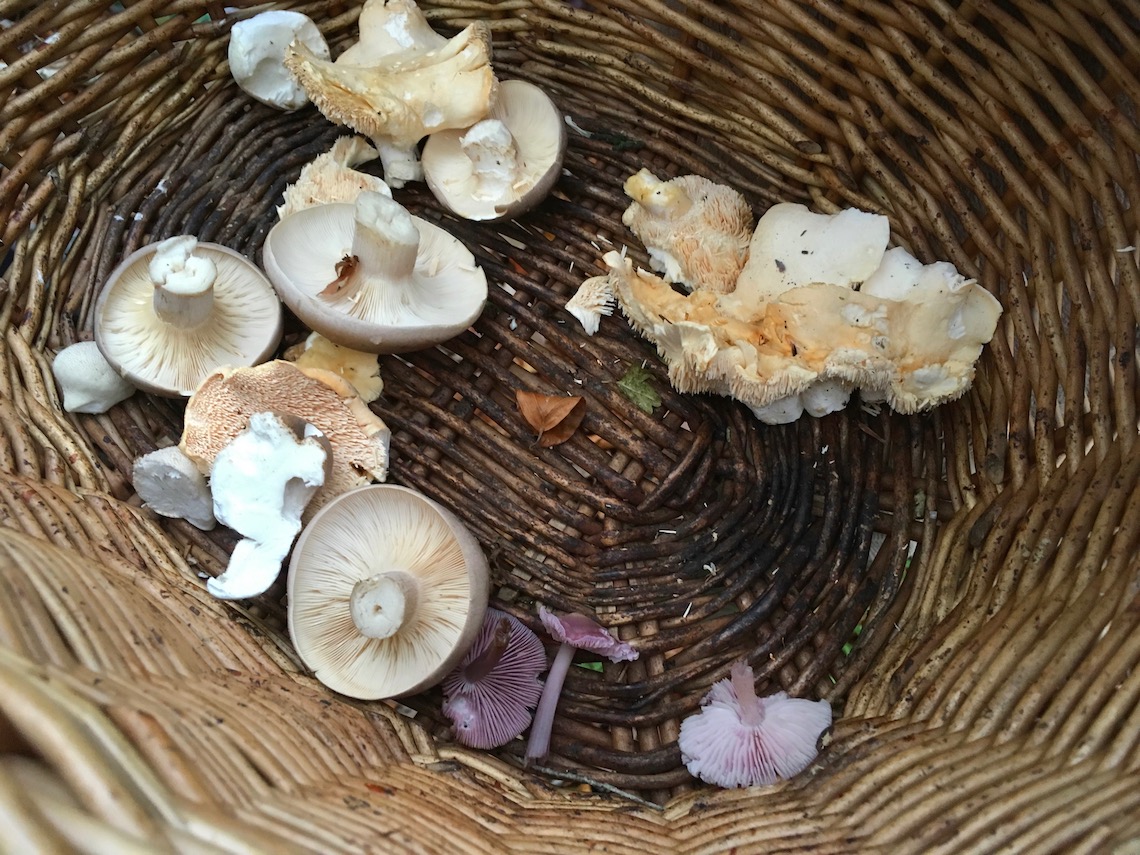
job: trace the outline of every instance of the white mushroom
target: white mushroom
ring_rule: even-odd
[[[387,55],[365,65],[327,62],[296,43],[288,52],[284,62],[326,118],[335,123],[345,125],[370,138],[380,152],[386,182],[395,189],[403,186],[404,182],[423,178],[415,148],[421,138],[439,130],[468,127],[488,115],[498,85],[490,64],[490,31],[485,23],[471,25],[435,49]]]
[[[193,462],[176,446],[161,448],[137,458],[132,466],[132,483],[145,506],[161,516],[184,519],[199,529],[210,530],[217,525],[213,510],[213,497],[206,479]]]
[[[357,350],[378,353],[402,352],[428,347],[453,337],[471,325],[481,312],[487,297],[486,277],[469,250],[444,230],[408,213],[401,205],[379,193],[363,192],[354,204],[329,204],[300,211],[280,221],[268,234],[262,251],[266,271],[281,298],[304,323],[333,342]]]
[[[59,351],[52,362],[53,374],[59,386],[63,399],[62,404],[64,411],[95,414],[103,413],[135,392],[136,387],[120,375],[103,355],[95,342],[78,342]]]
[[[267,411],[251,415],[248,428],[241,432],[219,452],[212,467],[210,482],[216,519],[244,537],[235,547],[224,573],[207,581],[207,591],[221,599],[246,599],[263,593],[278,577],[284,561],[302,527],[302,512],[330,473],[332,457],[330,443],[317,428],[297,418]]]
[[[646,247],[652,269],[661,273],[666,282],[683,284],[686,288],[723,293],[732,291],[748,256],[753,224],[752,208],[738,191],[696,175],[684,175],[663,182],[646,168],[627,179],[623,189],[634,200],[623,214],[623,223],[634,232]]]
[[[234,24],[231,29],[228,56],[231,74],[240,88],[252,97],[264,104],[287,111],[297,110],[309,102],[309,97],[284,66],[285,49],[295,40],[305,45],[315,56],[328,59],[330,55],[327,43],[314,22],[304,14],[295,11],[269,10]]]
[[[585,280],[565,305],[565,309],[577,318],[588,335],[593,335],[599,330],[601,317],[611,315],[616,304],[616,299],[608,276],[598,276]]]
[[[338,138],[330,150],[319,155],[303,167],[297,180],[286,187],[282,205],[276,208],[279,219],[299,210],[321,204],[336,202],[353,202],[361,192],[369,189],[391,197],[391,191],[382,179],[353,168],[378,157],[378,151],[362,137],[353,135]]]
[[[190,395],[206,375],[221,365],[254,365],[270,357],[282,335],[283,309],[268,280],[254,264],[235,251],[217,244],[198,242],[193,236],[183,235],[145,246],[130,255],[111,273],[97,301],[94,320],[95,341],[108,362],[129,381],[151,393],[173,397]]]
[[[481,221],[517,217],[543,200],[559,178],[567,141],[566,126],[558,109],[540,88],[523,80],[502,81],[489,117],[464,130],[443,130],[430,135],[423,149],[422,160],[426,182],[437,199],[456,214],[467,219]]]

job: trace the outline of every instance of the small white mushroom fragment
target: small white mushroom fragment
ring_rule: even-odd
[[[145,246],[130,255],[110,274],[95,305],[94,339],[107,361],[130,382],[150,393],[172,397],[189,396],[206,375],[221,365],[254,365],[267,359],[281,340],[283,309],[269,281],[254,264],[239,253],[222,245],[198,242],[194,236],[181,235]]]
[[[680,284],[688,288],[723,293],[732,291],[748,256],[754,221],[750,206],[741,194],[732,188],[695,175],[684,175],[663,182],[646,168],[627,179],[623,189],[634,200],[623,214],[623,223],[633,231],[646,247],[652,269],[661,273],[666,282]]]
[[[498,85],[490,64],[490,28],[482,22],[473,24],[436,49],[388,55],[366,65],[333,63],[314,55],[302,45],[292,45],[284,62],[326,118],[371,138],[380,152],[386,183],[397,189],[407,181],[423,178],[415,148],[422,138],[439,130],[468,127],[488,115]]]
[[[284,352],[283,357],[303,369],[319,369],[335,373],[351,384],[363,401],[369,403],[377,399],[383,391],[383,383],[377,354],[358,351],[339,345],[314,332],[307,337],[304,342],[289,348]]]
[[[616,298],[610,285],[609,276],[598,276],[585,280],[565,305],[565,309],[579,321],[587,334],[592,336],[597,332],[600,326],[601,317],[611,315],[616,305]]]
[[[249,425],[218,453],[211,471],[210,483],[216,519],[244,537],[235,547],[224,573],[207,581],[207,591],[221,599],[245,599],[264,593],[278,577],[285,559],[302,527],[302,512],[331,472],[332,453],[330,443],[317,428],[295,417],[263,411],[250,416]]]
[[[116,404],[130,397],[137,388],[118,373],[102,354],[96,343],[92,341],[75,343],[59,351],[52,362],[52,370],[62,395],[62,407],[67,412],[95,414],[104,413]]]
[[[202,530],[213,530],[217,522],[213,512],[213,497],[206,479],[193,462],[176,445],[158,449],[135,459],[132,469],[132,484],[147,508],[162,516],[183,519]]]
[[[378,151],[362,137],[352,135],[339,138],[328,151],[319,155],[303,167],[297,180],[286,187],[282,205],[276,208],[279,219],[299,210],[321,204],[336,202],[353,202],[362,191],[369,190],[391,197],[391,191],[382,179],[353,168],[378,157]]]
[[[328,45],[314,22],[303,13],[281,10],[268,10],[236,23],[231,28],[228,55],[231,75],[240,88],[261,103],[286,111],[294,111],[306,105],[309,99],[304,89],[295,80],[284,64],[285,53],[290,43],[296,40],[304,45],[315,56],[325,59],[330,57]]]
[[[543,200],[560,177],[567,140],[566,126],[558,109],[539,87],[524,81],[502,81],[489,117],[464,130],[444,130],[431,134],[424,146],[422,160],[426,182],[436,198],[453,212],[469,220],[488,221],[519,216]]]
[[[486,277],[469,250],[461,242],[442,229],[408,213],[400,204],[380,194],[364,191],[353,204],[329,204],[301,210],[280,221],[268,234],[262,251],[265,269],[282,300],[303,322],[329,340],[352,349],[376,353],[397,353],[429,347],[460,334],[478,318],[488,297]]]

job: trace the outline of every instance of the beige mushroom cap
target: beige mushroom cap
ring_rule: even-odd
[[[440,48],[446,43],[447,38],[434,31],[422,11],[413,0],[366,0],[361,9],[358,21],[359,39],[336,58],[336,63],[341,65],[368,66],[397,55],[407,56]]]
[[[454,213],[469,220],[488,221],[519,216],[543,200],[559,179],[567,142],[566,126],[561,113],[541,88],[525,81],[500,81],[497,97],[488,117],[468,128],[439,131],[428,136],[421,157],[426,182],[437,199]]]
[[[385,423],[367,407],[347,381],[332,372],[301,369],[289,362],[275,360],[256,367],[219,369],[207,377],[188,401],[180,447],[204,474],[209,474],[216,458],[223,448],[248,426],[252,414],[269,411],[294,415],[317,428],[326,436],[332,446],[332,468],[329,476],[310,504],[309,514],[339,494],[374,481],[383,481],[387,475],[390,432]]]
[[[489,595],[489,568],[477,540],[450,512],[416,491],[393,485],[375,485],[346,493],[324,507],[304,529],[294,549],[288,576],[289,631],[298,654],[319,680],[333,690],[355,698],[372,700],[413,694],[438,682],[461,660],[480,630]]]
[[[188,396],[217,366],[252,366],[270,357],[282,335],[283,313],[281,303],[267,279],[251,261],[226,246],[199,242],[191,236],[180,236],[137,249],[112,271],[96,303],[94,321],[95,342],[113,368],[135,386],[152,393],[169,397]]]
[[[477,319],[488,297],[486,277],[469,250],[461,242],[442,229],[408,213],[400,204],[378,194],[363,192],[354,204],[333,204],[304,209],[282,220],[268,233],[263,249],[265,269],[282,300],[305,324],[333,342],[362,352],[397,353],[428,347],[458,335]]]
[[[652,269],[661,273],[666,282],[682,284],[688,288],[723,293],[732,291],[748,257],[754,222],[751,209],[743,195],[734,189],[697,175],[683,175],[663,182],[646,168],[628,178],[623,188],[633,201],[623,214],[623,221],[646,246]]]

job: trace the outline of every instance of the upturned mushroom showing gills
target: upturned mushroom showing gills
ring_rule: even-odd
[[[95,305],[94,339],[107,361],[127,380],[148,392],[169,397],[189,396],[207,375],[220,366],[250,366],[268,359],[281,339],[283,318],[282,306],[268,280],[253,263],[231,249],[183,235],[145,246],[128,256],[110,275]]]
[[[525,753],[527,760],[537,760],[549,754],[550,741],[556,709],[563,685],[577,650],[588,650],[602,655],[614,662],[637,660],[639,652],[630,645],[615,638],[593,620],[581,614],[556,615],[540,605],[539,615],[543,625],[560,646],[548,674],[535,714]]]
[[[477,541],[452,513],[418,492],[395,485],[373,485],[341,495],[319,511],[301,533],[290,561],[288,580],[289,632],[299,656],[321,682],[343,695],[370,700],[408,695],[438,683],[463,658],[481,629],[489,591],[488,565]]]
[[[679,742],[682,759],[691,774],[708,783],[727,788],[770,785],[802,772],[816,758],[818,739],[832,724],[832,711],[828,702],[789,698],[783,691],[766,697],[756,697],[752,668],[738,661],[731,667],[730,678],[717,681],[703,700],[702,710],[682,721]]]
[[[306,208],[282,219],[267,235],[263,250],[264,268],[282,300],[303,322],[332,342],[360,351],[375,353],[397,353],[425,348],[454,337],[471,325],[480,314],[488,296],[486,276],[465,245],[442,229],[412,215],[398,203],[379,193],[364,191],[353,204],[339,203]]]
[[[523,80],[500,81],[498,94],[489,117],[463,130],[446,130],[431,134],[426,141],[421,158],[426,182],[437,199],[454,213],[469,220],[485,221],[516,217],[542,201],[560,177],[567,140],[566,126],[558,109],[539,87]]]
[[[545,649],[537,635],[513,616],[494,608],[488,608],[478,637],[457,668],[443,680],[444,700],[442,711],[453,723],[457,741],[469,747],[487,749],[502,746],[523,732],[530,723],[533,709],[543,689],[538,676],[546,667]]]

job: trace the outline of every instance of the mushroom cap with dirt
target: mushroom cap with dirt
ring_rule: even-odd
[[[189,396],[207,375],[220,366],[247,366],[261,363],[272,355],[282,335],[283,312],[280,300],[262,272],[241,254],[222,245],[198,242],[194,236],[181,235],[142,247],[123,260],[110,274],[97,300],[94,317],[95,342],[116,372],[144,391],[167,397]]]
[[[480,314],[488,296],[486,276],[464,244],[442,229],[408,213],[401,205],[379,193],[364,191],[353,204],[341,203],[316,206],[289,215],[270,230],[262,250],[266,270],[281,299],[305,324],[332,342],[363,352],[390,353],[422,349],[447,340],[468,328]]]
[[[458,216],[475,221],[489,221],[516,217],[538,204],[546,197],[560,177],[567,140],[566,126],[561,113],[542,89],[526,81],[509,80],[500,82],[497,96],[488,117],[467,128],[438,131],[428,137],[421,156],[425,179],[435,198]]]
[[[373,485],[342,494],[320,510],[303,530],[291,557],[288,578],[288,627],[298,655],[324,685],[346,696],[368,700],[406,696],[438,683],[465,655],[481,629],[489,593],[489,569],[479,543],[456,517],[433,500],[413,490],[395,485]]]

